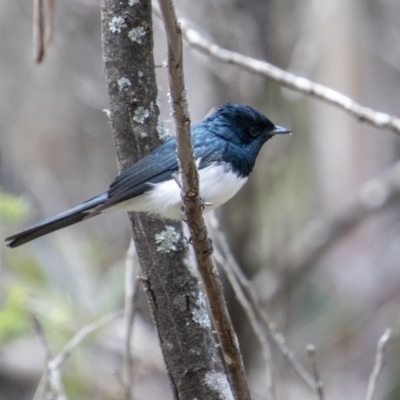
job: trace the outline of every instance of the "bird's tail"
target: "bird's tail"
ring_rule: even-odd
[[[90,212],[103,203],[108,198],[107,193],[104,193],[78,206],[35,225],[24,231],[16,234],[5,239],[8,243],[7,246],[12,248],[17,247],[34,239],[66,227],[81,221],[91,215]]]

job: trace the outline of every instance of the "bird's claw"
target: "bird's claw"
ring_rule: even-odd
[[[202,211],[204,211],[205,207],[213,206],[212,205],[212,203],[210,202],[205,201],[204,199],[200,197],[200,206]]]
[[[187,217],[185,207],[183,204],[180,209],[180,213],[182,221],[187,222]]]
[[[206,207],[212,206],[212,203],[210,202],[205,201],[204,199],[200,197],[200,207],[203,212]],[[187,217],[184,205],[182,205],[180,209],[180,211],[181,217],[184,222],[187,222]]]
[[[207,255],[211,256],[213,254],[214,250],[212,240],[211,238],[207,237],[207,243],[208,247],[207,252],[208,254]]]

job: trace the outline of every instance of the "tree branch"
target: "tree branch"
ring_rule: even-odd
[[[67,360],[73,349],[81,343],[89,334],[122,315],[122,312],[116,312],[103,316],[98,320],[81,328],[66,345],[58,355],[53,358],[51,356],[43,330],[37,319],[34,317],[34,324],[35,330],[44,349],[46,354],[47,366],[45,371],[41,379],[35,394],[34,400],[38,400],[42,398],[42,395],[46,387],[47,381],[50,375],[51,379],[52,388],[57,390],[56,391],[59,400],[66,399],[62,386],[61,387],[60,369],[63,363]]]
[[[285,359],[297,374],[312,391],[317,392],[313,379],[304,368],[296,359],[293,353],[286,344],[286,340],[281,333],[277,332],[275,326],[269,319],[266,313],[264,312],[250,283],[244,275],[232,254],[225,236],[219,228],[218,222],[216,218],[211,216],[209,219],[212,229],[216,232],[215,239],[216,249],[215,256],[217,261],[224,269],[237,297],[248,316],[254,330],[260,342],[264,347],[267,340],[267,333],[275,345]],[[254,318],[256,318],[256,323],[260,326],[256,326]]]
[[[57,356],[53,358],[49,364],[52,370],[56,370],[60,368],[63,363],[67,360],[74,348],[78,346],[87,336],[96,330],[113,321],[122,315],[122,311],[117,311],[119,312],[110,313],[91,323],[82,327],[65,346],[62,350]]]
[[[44,4],[44,0],[34,0],[33,5],[33,13],[34,11],[33,20],[33,41],[34,57],[34,61],[38,64],[42,62],[44,58],[45,54],[45,19]]]
[[[367,391],[366,400],[373,400],[375,394],[377,382],[383,367],[384,363],[384,354],[386,347],[391,335],[391,329],[386,329],[384,333],[381,337],[378,342],[377,347],[375,362],[373,370],[370,376]]]
[[[50,349],[45,332],[40,322],[36,316],[33,316],[33,326],[36,334],[45,354],[46,362],[46,369],[40,382],[36,393],[39,395],[45,390],[47,382],[49,381],[52,392],[54,399],[59,400],[67,400],[61,378],[59,370],[52,368],[52,357]],[[35,395],[38,399],[41,397]]]
[[[217,263],[223,268],[234,291],[236,297],[242,307],[261,346],[263,356],[265,364],[266,374],[266,379],[265,383],[266,387],[266,399],[271,400],[275,399],[275,390],[273,376],[273,370],[270,345],[268,338],[259,321],[254,305],[249,298],[248,286],[247,288],[236,274],[238,265],[234,265],[236,262],[227,247],[226,239],[222,232],[218,228],[218,222],[213,214],[208,220],[211,221],[212,228],[216,232],[214,257]]]
[[[137,261],[135,256],[136,254],[134,243],[131,241],[127,254],[125,265],[125,294],[124,317],[124,341],[122,377],[125,395],[125,400],[134,400],[133,385],[132,383],[133,369],[131,353],[131,348],[134,318],[136,309],[135,304],[135,299],[136,289],[138,281],[136,279],[136,265]]]
[[[389,129],[400,135],[400,119],[387,113],[379,112],[358,103],[349,97],[339,92],[328,87],[314,82],[281,69],[265,61],[258,60],[223,48],[207,39],[198,32],[190,27],[184,19],[179,19],[184,37],[188,44],[202,53],[219,61],[235,65],[249,72],[263,76],[272,80],[288,88],[317,98],[342,109],[361,121],[382,129]]]
[[[194,159],[190,128],[190,119],[183,73],[182,42],[181,29],[177,21],[172,0],[159,0],[160,9],[163,17],[167,37],[168,49],[168,65],[172,110],[175,122],[177,141],[177,151],[180,164],[182,195],[189,229],[197,263],[207,294],[214,323],[220,343],[232,389],[237,399],[243,400],[250,399],[244,368],[236,336],[231,323],[224,299],[221,282],[211,256],[210,243],[202,215],[199,193],[199,178]]]
[[[317,391],[318,397],[319,400],[323,400],[325,399],[324,390],[324,384],[321,378],[319,371],[317,367],[316,356],[316,349],[315,345],[311,344],[310,344],[306,346],[306,350],[310,360],[311,366],[313,373],[315,382],[315,386]]]

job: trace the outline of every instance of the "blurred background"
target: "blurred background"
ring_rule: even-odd
[[[387,349],[385,367],[377,387],[376,399],[398,400],[400,396],[400,202],[398,197],[372,216],[366,216],[303,266],[296,258],[288,263],[287,254],[307,233],[313,242],[322,240],[317,231],[310,235],[317,223],[343,215],[349,205],[362,194],[365,183],[382,175],[400,156],[400,136],[365,124],[332,106],[283,88],[278,84],[211,59],[185,46],[185,65],[192,123],[199,122],[211,109],[228,102],[246,103],[262,111],[277,124],[291,128],[294,135],[272,140],[263,149],[250,180],[243,190],[217,213],[237,261],[255,289],[260,301],[301,362],[310,369],[304,346],[312,342],[317,348],[317,360],[329,399],[364,399],[375,356],[376,342],[388,326],[394,330]],[[56,34],[42,65],[34,65],[32,43],[32,2],[16,0],[0,3],[0,231],[2,238],[103,192],[118,172],[109,125],[103,109],[107,108],[102,59],[99,0],[74,0],[56,3]],[[376,110],[400,116],[400,2],[394,1],[233,0],[192,2],[176,0],[177,10],[195,29],[222,46],[271,63],[335,89]],[[130,239],[126,215],[117,213],[87,221],[13,250],[0,246],[0,399],[23,400],[32,398],[45,367],[45,355],[32,328],[32,314],[41,322],[54,356],[81,327],[123,307],[125,259]],[[117,319],[91,335],[75,349],[60,370],[68,399],[121,399],[122,319]],[[133,353],[135,394],[137,399],[169,399],[169,390],[158,342],[147,313],[145,300],[141,299],[135,322]],[[265,399],[265,370],[259,344],[227,281],[226,294],[245,360],[254,399]],[[313,396],[274,348],[273,363],[277,399],[308,399]],[[161,108],[169,129],[173,131],[167,98],[166,53],[164,31],[160,21],[154,16],[155,51]]]

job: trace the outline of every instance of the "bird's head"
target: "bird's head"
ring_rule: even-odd
[[[214,135],[224,139],[228,143],[225,148],[223,157],[224,161],[230,163],[231,167],[241,176],[248,176],[253,168],[258,154],[264,143],[274,136],[280,134],[286,134],[291,133],[289,129],[274,125],[269,119],[259,112],[248,106],[237,104],[227,104],[208,117],[204,122],[210,132],[211,130]]]
[[[259,112],[249,106],[237,104],[227,104],[219,109],[209,117],[218,128],[214,131],[216,135],[220,136],[233,143],[244,146],[252,144],[256,142],[260,147],[269,139],[278,134],[287,134],[291,132],[290,130],[273,124],[269,119]]]

